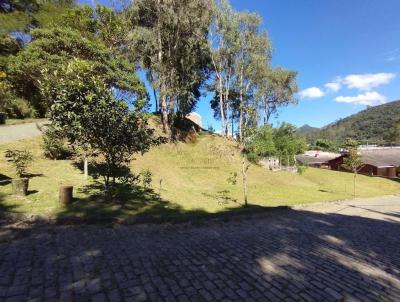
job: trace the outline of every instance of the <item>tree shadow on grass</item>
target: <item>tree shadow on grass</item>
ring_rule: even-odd
[[[245,208],[238,204],[236,199],[227,198],[228,200],[237,203],[238,206],[232,207],[221,207],[222,211],[217,213],[210,213],[201,208],[188,210],[177,204],[161,198],[152,188],[145,188],[138,186],[131,187],[122,185],[119,189],[119,194],[113,200],[109,200],[101,191],[101,184],[95,183],[85,187],[79,192],[89,196],[85,198],[75,198],[72,204],[65,205],[63,210],[57,216],[57,221],[65,223],[71,222],[98,223],[110,222],[133,223],[160,223],[171,222],[175,223],[188,221],[195,222],[211,219],[227,219],[233,216],[237,216],[274,210],[288,208],[286,207],[269,207],[249,206]],[[226,194],[218,193],[218,201],[221,194],[226,198]]]
[[[0,218],[2,218],[6,217],[7,213],[9,213],[14,211],[16,207],[15,205],[8,205],[4,203],[6,196],[6,194],[1,192],[0,193]]]
[[[42,173],[25,173],[23,176],[28,178],[41,177],[45,175]]]
[[[11,183],[11,178],[3,174],[0,174],[0,186],[5,186]]]
[[[241,205],[236,198],[231,197],[230,192],[229,190],[223,190],[219,191],[215,194],[206,193],[202,193],[202,195],[213,199],[216,200],[219,205],[225,206],[229,204],[235,204],[240,206]]]

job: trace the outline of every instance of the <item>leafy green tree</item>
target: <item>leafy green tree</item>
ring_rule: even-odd
[[[298,89],[296,81],[297,73],[280,67],[273,69],[267,69],[259,78],[257,89],[257,97],[259,100],[259,106],[262,113],[264,124],[268,123],[271,117],[277,114],[279,108],[293,104],[297,104],[297,100],[294,96]]]
[[[170,133],[168,113],[177,112],[184,115],[193,109],[200,94],[200,89],[208,76],[209,51],[207,40],[208,30],[211,18],[211,0],[137,0],[126,10],[126,15],[131,25],[130,38],[131,36],[130,47],[140,61],[142,66],[147,72],[148,78],[158,95],[164,132]]]
[[[6,112],[10,117],[14,117],[13,111],[14,112],[13,108],[15,104],[15,99],[17,98],[13,89],[12,83],[7,69],[7,65],[11,57],[19,52],[22,46],[22,42],[15,38],[9,35],[4,33],[0,33],[0,112]]]
[[[279,127],[274,129],[274,141],[276,150],[279,157],[280,162],[286,165],[290,165],[295,164],[295,155],[304,152],[306,148],[306,143],[304,138],[297,136],[296,131],[296,127],[292,125],[287,123],[282,123]]]
[[[256,130],[256,133],[249,138],[249,142],[247,147],[248,157],[253,161],[258,162],[261,158],[275,155],[277,151],[275,147],[274,138],[273,128],[268,124]]]
[[[129,165],[134,154],[147,152],[151,146],[158,142],[153,136],[153,130],[148,127],[146,116],[143,112],[145,100],[137,101],[131,110],[125,101],[115,99],[110,90],[101,77],[95,75],[93,71],[96,67],[89,62],[76,60],[67,67],[60,76],[60,81],[56,83],[50,81],[46,82],[51,87],[47,87],[48,94],[53,100],[50,113],[51,124],[62,133],[70,143],[83,149],[86,153],[97,157],[97,167],[104,181],[104,188],[109,195],[113,196],[117,183],[122,181],[127,175],[124,171],[129,172]]]
[[[337,152],[337,148],[338,149],[336,145],[333,141],[326,139],[317,139],[315,143],[315,146],[317,150],[326,151]]]
[[[9,35],[4,33],[0,33],[0,70],[5,72],[6,70],[7,63],[10,55],[14,55],[18,53],[21,50],[22,46],[22,41],[19,40]]]
[[[92,62],[94,74],[102,77],[109,88],[113,88],[117,92],[123,92],[134,98],[143,98],[147,92],[135,73],[135,65],[129,62],[118,50],[113,42],[106,42],[101,39],[101,35],[107,36],[107,41],[112,40],[108,37],[112,34],[104,33],[103,28],[107,28],[102,21],[97,22],[101,12],[109,14],[108,10],[104,11],[97,6],[97,15],[91,8],[83,7],[75,9],[65,16],[65,23],[65,27],[44,29],[36,29],[31,32],[32,42],[28,43],[11,61],[8,66],[10,80],[17,95],[27,99],[36,109],[40,117],[45,114],[50,106],[49,99],[42,95],[40,87],[44,78],[52,74],[57,82],[58,74],[69,62],[78,58]],[[70,14],[81,16],[74,29],[70,18]]]
[[[359,145],[359,142],[356,140],[350,137],[347,137],[344,142],[342,147],[346,150],[348,150],[348,151],[353,149],[357,149]]]

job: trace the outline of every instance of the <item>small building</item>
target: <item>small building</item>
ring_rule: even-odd
[[[396,178],[399,176],[400,158],[400,147],[376,147],[370,148],[363,148],[359,149],[359,153],[361,156],[364,166],[360,169],[359,173],[372,176],[376,176],[390,178]],[[336,158],[329,161],[332,170],[341,171],[346,171],[343,167],[343,162],[347,154],[343,154]]]
[[[280,164],[279,158],[275,157],[268,157],[261,159],[259,163],[265,168],[266,168],[270,170],[275,171],[280,170],[281,167]]]
[[[201,114],[199,114],[195,112],[192,112],[186,115],[186,119],[189,119],[190,120],[199,127],[202,128],[202,119],[200,115]]]
[[[328,169],[330,169],[330,166],[329,161],[333,159],[337,158],[342,155],[338,153],[326,152],[315,150],[311,150],[299,155],[296,155],[296,160],[301,164],[306,165],[312,167]]]

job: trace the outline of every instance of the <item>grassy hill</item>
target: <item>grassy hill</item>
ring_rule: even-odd
[[[137,190],[126,196],[126,201],[110,203],[103,200],[91,186],[93,181],[84,179],[82,173],[71,160],[54,161],[43,158],[40,138],[0,146],[0,175],[3,180],[0,184],[0,211],[7,211],[34,214],[43,214],[61,217],[108,218],[127,219],[152,219],[173,220],[184,217],[191,217],[211,213],[221,213],[240,208],[243,201],[240,172],[241,164],[240,155],[233,142],[215,135],[201,134],[195,142],[163,145],[155,148],[143,156],[139,156],[132,164],[133,171],[138,172],[148,168],[153,174],[152,190]],[[285,206],[350,198],[352,191],[352,174],[310,168],[302,175],[285,172],[272,172],[253,164],[249,170],[249,203],[255,206],[266,207]],[[11,185],[7,177],[13,177],[12,169],[4,159],[4,151],[9,148],[30,149],[34,154],[35,160],[29,172],[35,175],[30,182],[30,194],[24,198],[11,195]],[[363,197],[399,193],[400,183],[384,179],[358,176],[358,194]],[[76,199],[72,206],[64,207],[58,203],[58,187],[67,184],[73,185]],[[227,180],[233,171],[238,174],[236,185],[229,184]]]
[[[387,132],[392,128],[395,123],[400,121],[400,101],[395,101],[385,104],[368,108],[358,113],[337,121],[324,127],[318,131],[314,131],[305,135],[311,140],[320,137],[330,139],[335,141],[342,142],[347,136],[358,140],[364,143],[377,144],[382,144],[387,143]]]

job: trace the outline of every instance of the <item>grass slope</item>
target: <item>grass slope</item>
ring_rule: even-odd
[[[135,218],[160,218],[165,219],[209,213],[219,213],[241,207],[242,198],[241,176],[240,172],[241,164],[240,156],[233,142],[217,136],[202,134],[195,143],[182,143],[159,146],[132,162],[132,168],[136,173],[149,168],[153,173],[152,190],[139,190],[127,195],[124,203],[109,203],[92,196],[95,192],[89,186],[93,182],[84,180],[81,171],[74,166],[72,161],[53,161],[45,159],[42,154],[40,138],[0,146],[0,175],[3,180],[0,184],[0,210],[33,214],[44,214],[65,217],[108,218],[112,217],[120,219]],[[252,205],[264,207],[283,206],[351,198],[352,190],[352,174],[309,168],[303,176],[286,172],[272,172],[252,164],[249,170],[249,201]],[[13,177],[13,171],[8,162],[4,161],[4,151],[9,148],[28,149],[34,153],[35,160],[29,172],[37,175],[30,180],[30,194],[26,197],[16,197],[11,194],[11,185],[6,177]],[[359,197],[366,197],[400,193],[400,184],[386,179],[359,176],[357,192]],[[58,187],[67,184],[74,185],[76,201],[67,208],[58,203]],[[233,172],[237,172],[237,185],[228,184],[227,179]]]

